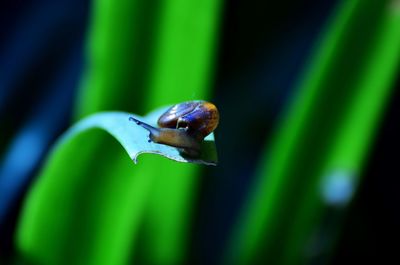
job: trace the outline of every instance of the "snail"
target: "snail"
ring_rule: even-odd
[[[171,146],[178,148],[182,154],[192,157],[198,157],[200,154],[201,144],[205,137],[215,130],[219,121],[219,113],[215,105],[209,102],[199,100],[195,101],[190,101],[177,104],[171,107],[163,114],[159,117],[158,122],[159,129],[130,116],[129,119],[150,132],[148,141]]]

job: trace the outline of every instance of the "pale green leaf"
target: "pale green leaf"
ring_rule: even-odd
[[[172,160],[180,162],[204,164],[207,165],[216,165],[217,161],[217,154],[213,134],[208,135],[202,143],[201,157],[195,159],[182,156],[178,149],[173,147],[148,141],[148,131],[129,120],[129,117],[133,117],[156,127],[158,117],[168,108],[164,107],[152,112],[144,117],[124,112],[100,112],[89,116],[76,123],[63,137],[62,141],[66,141],[80,133],[95,128],[103,129],[115,138],[122,146],[134,162],[137,163],[137,159],[140,154],[148,153],[161,155]]]

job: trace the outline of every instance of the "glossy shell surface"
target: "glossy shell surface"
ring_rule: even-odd
[[[158,125],[163,128],[185,128],[188,132],[194,135],[199,135],[203,138],[209,134],[217,127],[219,120],[219,114],[217,109],[215,105],[209,102],[203,101],[189,101],[174,105],[169,109],[162,115],[160,117],[158,121]]]

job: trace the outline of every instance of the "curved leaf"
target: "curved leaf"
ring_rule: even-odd
[[[144,117],[124,112],[100,112],[83,119],[73,126],[64,136],[62,141],[65,141],[84,131],[94,128],[99,128],[104,130],[113,136],[122,146],[134,162],[137,163],[137,158],[140,154],[147,153],[157,154],[178,162],[195,163],[209,165],[216,165],[217,161],[216,149],[214,142],[214,135],[210,134],[203,142],[202,147],[201,157],[197,159],[189,158],[181,155],[178,149],[173,147],[148,141],[148,131],[134,123],[128,120],[130,116],[155,126],[158,118],[167,108],[164,107],[152,112]]]

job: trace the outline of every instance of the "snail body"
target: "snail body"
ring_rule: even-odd
[[[131,117],[130,120],[132,120],[150,132],[149,141],[152,141],[156,143],[172,146],[178,148],[184,154],[192,157],[196,157],[200,155],[200,151],[201,143],[207,135],[208,135],[217,127],[219,120],[219,114],[215,105],[209,102],[203,101],[188,101],[173,106],[158,118],[158,126],[161,128],[157,128]]]

